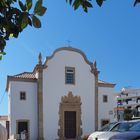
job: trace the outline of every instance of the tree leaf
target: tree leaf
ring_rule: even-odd
[[[104,0],[96,0],[97,4],[101,7],[102,5]]]
[[[36,14],[42,6],[42,0],[38,0],[35,5],[34,12]]]
[[[80,5],[81,5],[81,1],[79,0],[75,0],[73,4],[74,10],[77,10]]]
[[[0,60],[2,60],[2,55],[0,55]]]
[[[31,27],[32,26],[32,22],[29,16],[28,19],[28,23]]]
[[[32,0],[26,0],[26,4],[28,11],[31,9],[32,5]]]
[[[7,54],[5,52],[1,52],[0,54],[5,55]]]
[[[136,4],[140,3],[140,0],[135,0],[134,5],[135,7],[136,5]]]
[[[34,15],[32,17],[33,26],[36,28],[41,28],[41,23],[39,19]]]
[[[72,4],[72,0],[69,0],[70,6]]]
[[[84,6],[83,5],[84,12],[88,13],[86,12],[88,12],[88,8]]]
[[[28,23],[28,14],[27,13],[23,13],[22,15],[21,28],[23,29],[27,27]]]
[[[22,11],[26,11],[27,10],[26,5],[25,5],[19,0],[19,5]]]
[[[10,36],[10,38],[13,38],[13,33],[11,33]]]
[[[91,3],[89,1],[85,1],[84,3],[85,7],[91,7],[89,8],[93,7]]]
[[[43,7],[38,8],[38,10],[36,14],[40,16],[43,16],[45,13],[47,9],[48,8],[41,6]]]

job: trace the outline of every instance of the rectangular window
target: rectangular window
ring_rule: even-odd
[[[20,100],[26,100],[26,92],[22,92],[24,91],[20,92]]]
[[[64,127],[65,125],[64,130],[65,130],[64,133],[65,131],[65,136],[67,139],[71,139],[76,138],[76,111],[65,111],[64,114],[64,125],[65,123]]]
[[[108,102],[108,96],[107,95],[103,95],[103,102],[106,103]]]
[[[75,84],[75,68],[73,67],[66,67],[65,70],[65,83],[68,84]]]

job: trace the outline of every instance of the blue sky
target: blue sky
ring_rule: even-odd
[[[96,60],[98,68],[100,72],[99,79],[117,84],[115,90],[118,91],[123,87],[127,87],[130,86],[134,88],[140,88],[140,81],[139,83],[140,75],[140,67],[139,63],[140,57],[140,15],[140,5],[137,5],[134,9],[133,4],[134,1],[123,0],[114,0],[112,1],[106,0],[100,9],[93,1],[93,9],[89,10],[88,14],[84,13],[81,9],[74,11],[64,0],[58,1],[54,1],[48,0],[44,3],[48,9],[44,17],[41,18],[42,24],[42,29],[37,29],[29,27],[22,33],[20,34],[18,39],[11,39],[7,44],[6,50],[7,54],[1,62],[0,60],[0,115],[7,114],[7,95],[8,94],[4,93],[6,86],[6,81],[7,75],[12,75],[20,73],[26,71],[32,71],[37,62],[37,58],[40,51],[43,56],[43,60],[47,55],[51,55],[56,48],[63,47],[68,45],[68,40],[71,41],[70,45],[77,48],[81,49],[86,55],[89,60],[92,61]]]

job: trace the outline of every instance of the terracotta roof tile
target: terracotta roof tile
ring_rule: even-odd
[[[0,120],[8,120],[8,116],[0,116]]]
[[[98,83],[105,84],[111,84],[113,83],[109,83],[101,80],[98,80]]]
[[[25,72],[18,74],[11,77],[18,78],[31,79],[36,79],[35,74],[36,73],[30,72]]]
[[[98,80],[98,86],[101,87],[113,87],[117,84],[107,82],[100,80]]]

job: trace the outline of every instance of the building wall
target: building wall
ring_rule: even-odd
[[[10,116],[10,135],[16,134],[16,121],[19,120],[29,120],[29,126],[30,136],[31,140],[35,140],[36,139],[38,134],[37,133],[37,114],[37,85],[36,83],[26,82],[19,82],[11,81],[10,84],[11,89],[10,90],[10,99],[9,97],[10,104],[9,102],[10,106],[9,110]],[[26,99],[25,101],[21,100],[20,99],[20,91],[25,91],[26,93]]]
[[[134,109],[136,107],[140,107],[140,89],[124,89],[124,88],[121,90],[125,90],[121,92],[119,96],[120,98],[121,100],[122,98],[122,106],[125,108],[131,107],[129,108]]]
[[[6,128],[6,120],[0,120],[0,124]]]
[[[91,68],[89,64],[87,64],[82,55],[76,52],[68,51],[65,50],[55,53],[55,56],[48,60],[47,64],[47,68],[43,70],[43,97],[44,127],[44,134],[45,140],[53,140],[57,138],[58,138],[57,132],[59,127],[58,124],[59,116],[58,111],[59,113],[59,104],[61,101],[61,97],[68,94],[69,91],[72,91],[73,94],[81,97],[81,101],[82,103],[81,107],[82,115],[82,122],[83,134],[88,134],[94,131],[94,103],[95,79],[94,74],[91,73]],[[75,85],[66,85],[65,82],[65,68],[66,66],[73,67],[75,67],[75,73],[76,77],[75,81]]]
[[[115,106],[116,105],[115,98],[114,88],[104,87],[99,87],[98,90],[99,106],[98,105],[99,111],[99,116],[98,114],[99,118],[99,120],[98,125],[100,130],[101,126],[101,121],[104,120],[110,120],[108,121],[113,122],[114,120],[114,111],[113,109]],[[104,104],[103,99],[103,95],[107,95],[108,99],[108,102],[105,102]]]

